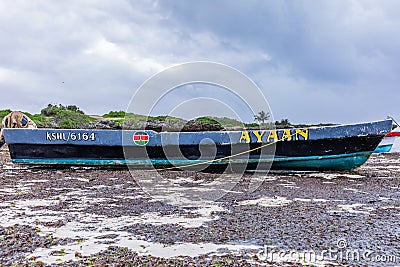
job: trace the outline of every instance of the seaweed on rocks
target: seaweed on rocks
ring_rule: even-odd
[[[40,229],[38,227],[34,227],[27,225],[14,224],[14,225],[7,227],[0,226],[0,253],[1,251],[0,264],[2,266],[8,266],[16,263],[17,262],[23,262],[22,260],[26,254],[33,251],[38,248],[48,248],[55,245],[61,245],[69,243],[73,241],[72,239],[66,239],[56,238],[51,235],[45,235],[40,233]]]

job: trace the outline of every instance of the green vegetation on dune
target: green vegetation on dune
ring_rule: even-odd
[[[40,127],[52,127],[52,123],[50,122],[49,118],[46,117],[41,114],[31,114],[27,112],[22,112],[25,114],[30,118]]]
[[[122,111],[110,111],[110,112],[103,115],[102,117],[107,118],[124,118],[126,116],[126,112]]]
[[[49,104],[46,108],[42,109],[40,114],[34,115],[30,118],[33,120],[39,125],[45,127],[53,126],[55,128],[79,128],[83,125],[91,122],[96,119],[91,118],[78,108],[77,106],[73,105],[64,106],[60,104],[56,105]]]
[[[125,116],[125,120],[138,121],[152,121],[150,120],[159,121],[178,121],[182,120],[182,119],[175,117],[165,115],[155,116],[149,116],[131,113],[126,113]]]
[[[65,111],[69,111],[73,113],[84,114],[84,112],[80,110],[77,106],[73,105],[63,106],[62,104],[56,105],[48,104],[48,106],[47,107],[42,109],[40,113],[44,116],[50,117],[48,116],[54,116],[61,115],[58,113],[62,112],[61,113]]]
[[[142,115],[131,113],[127,113],[124,111],[111,111],[101,116],[104,118],[125,118],[135,120],[155,120],[159,121],[172,120],[181,120],[178,118],[164,115],[160,116],[150,116]]]
[[[0,118],[2,119],[11,112],[13,112],[9,109],[4,109],[6,110],[0,110]]]
[[[246,128],[250,128],[248,129],[255,128],[260,128],[260,125],[256,123],[245,123],[244,126]]]
[[[50,104],[41,110],[40,114],[30,114],[32,113],[21,111],[25,114],[30,118],[40,127],[63,128],[80,128],[81,126],[91,122],[95,120],[87,115],[76,106],[72,105],[66,106],[60,105],[54,105]],[[11,112],[11,110],[7,109],[5,110],[0,110],[0,116],[2,120],[5,116]]]
[[[277,121],[275,122],[275,126],[278,128],[284,128],[293,127],[293,126],[288,119],[283,119],[279,121]]]
[[[91,122],[95,120],[89,117],[89,116],[79,112],[68,110],[60,110],[53,118],[52,120],[58,125],[62,128],[79,128],[83,125]]]
[[[196,119],[193,121],[208,124],[218,124],[225,128],[238,128],[236,127],[243,128],[259,128],[261,124],[255,123],[245,123],[238,121],[238,120],[226,117],[200,117]]]
[[[182,121],[183,119],[175,117],[163,115],[159,116],[148,116],[149,120],[161,121],[165,121],[172,122]]]
[[[191,129],[207,129],[208,125],[215,129],[235,130],[238,129],[269,129],[274,127],[279,128],[304,127],[314,126],[315,125],[292,125],[288,119],[283,119],[274,123],[268,122],[270,113],[260,112],[254,117],[259,123],[244,123],[232,118],[222,117],[203,116],[189,121],[180,118],[163,115],[157,116],[149,116],[131,113],[127,113],[124,111],[111,111],[101,116],[88,116],[78,107],[74,105],[69,105],[65,106],[61,104],[55,105],[49,104],[38,114],[32,114],[22,111],[34,121],[39,127],[54,128],[95,128],[97,127],[110,129],[117,128],[143,129],[148,127],[163,128],[165,130],[170,131],[188,128]],[[1,120],[12,111],[9,109],[0,110],[0,118]],[[329,123],[322,124],[316,125],[317,126],[334,125]]]
[[[199,117],[194,120],[196,122],[198,122],[206,124],[223,124],[220,121],[215,119],[211,117]]]

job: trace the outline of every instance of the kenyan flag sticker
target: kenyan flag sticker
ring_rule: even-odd
[[[136,145],[142,146],[146,145],[149,141],[149,135],[147,133],[143,132],[136,132],[133,136],[133,140]]]

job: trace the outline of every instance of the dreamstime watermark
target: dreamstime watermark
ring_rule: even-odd
[[[238,121],[246,121],[245,117],[253,119],[255,115],[261,112],[269,116],[263,118],[265,124],[269,123],[270,127],[274,127],[272,112],[264,94],[251,79],[239,71],[227,65],[211,62],[189,62],[170,67],[158,73],[146,80],[134,93],[125,114],[140,114],[152,119],[160,111],[168,118],[173,118],[170,122],[179,128],[170,131],[168,123],[160,126],[158,132],[150,131],[147,126],[137,129],[133,127],[126,128],[122,137],[124,146],[124,155],[127,162],[132,175],[144,191],[150,195],[164,201],[168,201],[167,197],[176,204],[186,204],[195,201],[212,201],[219,199],[242,182],[251,154],[251,145],[241,141],[241,132],[225,128],[217,133],[206,132],[201,134],[188,133],[181,131],[185,125],[177,125],[174,119],[185,116],[188,121],[214,113],[213,117],[217,120],[229,113]],[[258,158],[252,162],[254,169],[266,171],[270,169],[275,152],[275,142],[269,145],[258,149]],[[213,179],[193,180],[190,175],[177,179],[164,170],[202,171],[216,168],[222,166],[222,171],[217,175],[212,175]],[[256,190],[264,179],[247,179],[245,184],[249,193]],[[153,171],[138,173],[137,164],[146,164]]]
[[[260,261],[273,262],[294,262],[303,263],[334,262],[360,262],[391,263],[395,263],[399,260],[396,255],[385,253],[364,249],[353,249],[348,246],[347,240],[341,238],[336,243],[334,247],[318,252],[314,250],[299,251],[291,249],[287,250],[279,249],[275,247],[265,245],[264,248],[257,253],[258,258]]]

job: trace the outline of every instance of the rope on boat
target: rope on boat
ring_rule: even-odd
[[[245,151],[232,155],[216,159],[201,162],[189,164],[181,166],[176,166],[152,170],[153,171],[159,171],[170,170],[179,169],[196,166],[202,165],[215,162],[222,161],[228,159],[233,158],[237,156],[252,152],[263,148],[277,143],[287,138],[287,137],[276,140],[276,141],[273,142],[265,144],[259,147]],[[400,123],[399,125],[391,116],[388,116],[387,119],[391,119],[396,125],[400,127]]]
[[[202,162],[194,163],[181,166],[176,166],[165,168],[158,169],[152,170],[150,171],[160,171],[169,170],[178,169],[196,166],[202,165],[215,162],[221,161],[235,157],[241,155],[255,151],[263,148],[277,143],[287,138],[287,137],[276,140],[277,141],[271,142],[255,148],[240,152],[239,153],[224,157],[216,159],[206,161]]]

